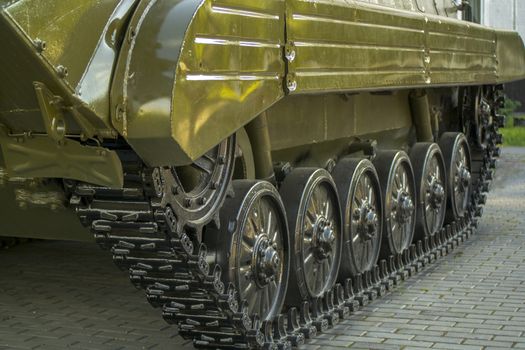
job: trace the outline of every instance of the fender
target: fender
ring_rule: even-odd
[[[188,164],[244,125],[284,96],[282,84],[285,72],[282,50],[284,39],[284,0],[251,1],[239,0],[149,0],[141,2],[131,21],[128,31],[128,40],[122,48],[117,67],[111,97],[113,125],[135,150],[149,165],[156,166]]]

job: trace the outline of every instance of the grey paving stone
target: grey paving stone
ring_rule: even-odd
[[[439,343],[435,343],[432,348],[435,349],[459,350],[481,350],[484,348],[481,346],[470,345],[458,344],[460,345],[453,344]]]
[[[475,339],[468,339],[466,340],[465,340],[464,344],[471,345],[477,345],[484,346],[489,347],[487,346],[496,347],[500,347],[510,349],[513,345],[515,343],[510,342],[506,342],[496,341],[492,340],[490,341]]]
[[[386,339],[384,343],[382,344],[396,345],[403,349],[403,350],[407,349],[411,347],[415,347],[421,349],[426,349],[431,348],[434,344],[433,342],[417,341],[413,340],[405,341],[407,340],[393,339]]]

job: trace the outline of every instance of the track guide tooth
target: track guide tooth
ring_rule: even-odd
[[[400,253],[401,267],[403,269],[407,272],[408,276],[405,278],[409,278],[415,275],[417,271],[415,267],[411,264],[410,254],[409,249],[405,249],[401,255]]]
[[[358,274],[354,277],[353,282],[354,292],[355,296],[354,297],[360,304],[360,306],[364,306],[368,305],[369,301],[369,297],[365,294],[364,295],[363,282],[363,276],[360,274]]]
[[[345,306],[347,306],[351,312],[355,312],[358,311],[361,305],[360,303],[355,297],[352,279],[348,278],[345,282],[344,288],[345,296]]]
[[[420,239],[417,243],[417,254],[420,264],[421,262],[422,267],[424,267],[431,263],[430,259],[429,258],[425,253],[423,243]]]
[[[333,302],[333,292],[329,290],[325,294],[320,300],[321,304],[320,305],[320,310],[323,314],[323,316],[328,322],[330,329],[339,323],[339,315],[335,309]]]
[[[317,328],[314,324],[310,314],[310,304],[306,301],[302,303],[300,311],[300,318],[299,323],[301,327],[301,331],[304,335],[306,339],[310,339],[316,336],[317,332]]]
[[[395,288],[396,284],[396,280],[395,282],[397,276],[393,277],[392,276],[389,272],[388,269],[387,261],[383,259],[383,260],[380,261],[380,276],[382,285],[385,287],[386,291],[391,291]]]
[[[409,253],[409,259],[411,266],[415,269],[416,273],[420,272],[422,270],[423,266],[423,265],[419,260],[417,256],[416,245],[412,244],[409,248],[408,255]]]
[[[288,310],[287,317],[287,328],[286,330],[288,337],[287,339],[291,342],[293,346],[297,347],[305,343],[305,334],[301,331],[301,327],[299,323],[299,316],[296,308],[293,307]]]
[[[337,283],[334,287],[333,294],[333,306],[335,311],[338,315],[340,320],[344,320],[348,318],[350,316],[351,312],[350,308],[345,304],[345,300],[344,289],[342,285]]]
[[[372,284],[371,273],[370,271],[365,271],[364,275],[363,276],[363,284],[364,294],[368,296],[369,301],[371,302],[377,299],[378,295],[376,290],[375,289]]]
[[[382,283],[380,275],[380,267],[376,265],[373,270],[372,275],[372,286],[376,292],[377,296],[380,297],[384,296],[386,294],[387,290],[386,286]]]

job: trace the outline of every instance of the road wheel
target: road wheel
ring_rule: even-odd
[[[326,170],[314,168],[300,168],[292,171],[285,179],[280,190],[281,195],[286,208],[292,243],[292,263],[290,283],[290,288],[287,298],[287,304],[296,305],[300,301],[320,297],[333,288],[337,278],[341,257],[342,236],[341,225],[341,213],[336,188],[331,176]]]

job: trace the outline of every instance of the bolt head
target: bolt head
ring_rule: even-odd
[[[296,56],[296,51],[294,49],[290,48],[286,50],[286,52],[285,56],[288,61],[289,62],[293,62],[295,60]]]
[[[289,92],[293,92],[297,90],[297,82],[294,80],[291,79],[287,81],[287,88]]]

